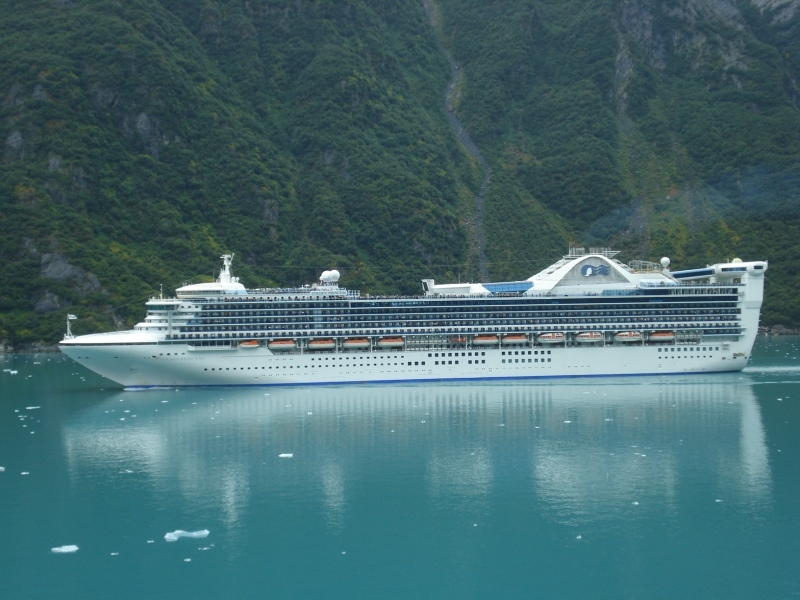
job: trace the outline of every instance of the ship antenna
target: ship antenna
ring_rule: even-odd
[[[64,339],[67,340],[72,339],[75,337],[72,333],[71,330],[70,321],[72,320],[76,320],[77,316],[72,314],[68,314],[67,317],[67,330]]]
[[[164,300],[163,299],[163,284],[160,284],[160,299]]]

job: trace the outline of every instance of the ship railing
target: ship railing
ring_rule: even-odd
[[[661,288],[708,287],[743,287],[746,285],[742,283],[723,282],[709,283],[711,282],[701,283],[684,281],[672,282],[663,282],[643,281],[639,283],[639,287],[654,288]]]

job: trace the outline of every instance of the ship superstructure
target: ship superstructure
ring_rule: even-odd
[[[223,266],[217,281],[179,287],[174,298],[156,297],[147,302],[147,318],[132,330],[64,338],[61,351],[92,370],[126,387],[206,385],[259,385],[461,379],[658,374],[741,370],[746,364],[756,336],[767,262],[735,260],[694,270],[670,272],[668,258],[658,263],[639,261],[623,264],[612,250],[573,248],[561,260],[523,282],[437,284],[433,279],[422,280],[423,295],[410,297],[368,296],[338,286],[339,271],[325,271],[317,284],[297,288],[247,289],[231,273],[232,255],[223,256]]]

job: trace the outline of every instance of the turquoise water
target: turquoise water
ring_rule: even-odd
[[[122,391],[58,354],[6,356],[0,379],[0,522],[0,598],[792,598],[800,596],[800,338],[761,338],[747,371],[738,374],[533,381],[277,388]],[[165,542],[167,532],[207,530],[208,537]],[[77,544],[76,553],[53,554],[51,548]]]

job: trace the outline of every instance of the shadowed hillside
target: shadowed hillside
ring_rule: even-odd
[[[770,260],[765,322],[800,325],[800,275],[794,267],[800,211],[800,114],[798,110],[798,6],[796,0],[577,1],[459,0],[371,2],[124,0],[0,1],[0,139],[3,143],[0,167],[0,338],[17,345],[58,340],[67,311],[78,314],[77,332],[129,327],[143,315],[142,301],[162,284],[167,291],[187,280],[211,279],[221,252],[236,252],[235,270],[248,285],[307,283],[333,265],[344,272],[344,284],[366,292],[417,293],[420,278],[477,278],[482,266],[477,249],[476,199],[484,174],[474,152],[467,152],[450,125],[461,122],[491,171],[481,211],[487,270],[492,280],[526,277],[559,256],[568,242],[610,245],[626,250],[621,259],[670,257],[679,268],[735,256]],[[448,121],[445,97],[450,79],[452,117]]]

